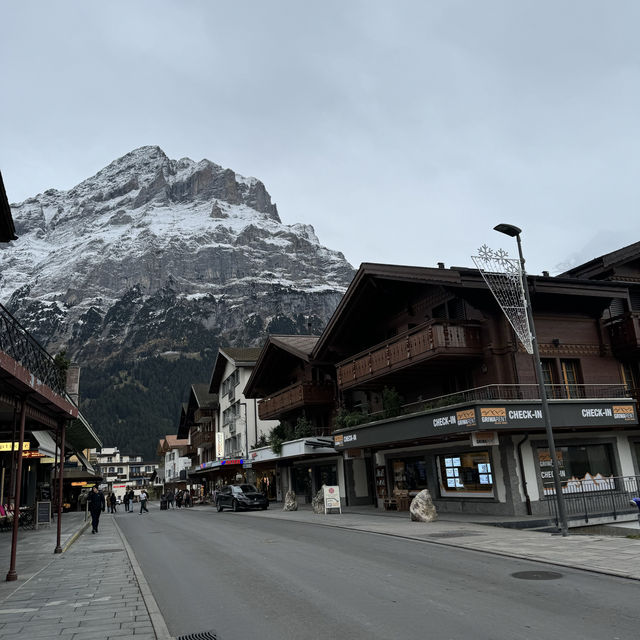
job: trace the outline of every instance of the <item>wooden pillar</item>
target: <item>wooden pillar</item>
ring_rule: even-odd
[[[11,552],[10,567],[6,577],[6,581],[16,581],[18,576],[15,569],[18,535],[21,496],[22,462],[22,454],[24,442],[24,438],[26,415],[26,399],[22,397],[20,412],[19,443],[17,454],[17,458],[15,486],[14,514],[12,535]]]
[[[65,451],[65,421],[61,420],[59,423],[60,439],[60,461],[58,477],[58,496],[57,531],[57,541],[54,553],[62,553],[61,542],[61,519],[63,504],[63,487]]]

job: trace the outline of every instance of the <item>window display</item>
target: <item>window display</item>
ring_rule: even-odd
[[[459,497],[492,497],[494,483],[492,465],[488,451],[476,451],[465,453],[459,453],[452,455],[438,456],[438,464],[440,479],[440,493],[442,497],[452,496]]]
[[[556,447],[559,474],[564,493],[576,491],[594,491],[610,489],[616,486],[611,478],[615,475],[612,459],[611,444],[593,444],[591,445],[577,445]],[[554,494],[552,463],[548,448],[540,448],[538,452],[538,462],[545,495]]]

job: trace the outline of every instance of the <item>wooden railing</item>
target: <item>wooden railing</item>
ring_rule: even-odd
[[[191,434],[191,443],[193,447],[202,447],[206,445],[214,443],[215,439],[215,432],[211,431],[196,431]]]
[[[405,367],[443,354],[465,356],[482,356],[482,348],[480,326],[473,324],[454,324],[431,321],[406,332],[388,341],[381,343],[342,362],[337,365],[338,388],[344,389],[357,385],[363,382]]]
[[[203,407],[195,410],[194,415],[194,421],[198,423],[203,422],[210,421],[214,418],[216,414],[216,409],[209,407]]]
[[[626,353],[640,351],[640,312],[636,311],[632,311],[608,320],[605,324],[609,332],[614,352],[619,353],[621,352]]]
[[[294,409],[309,405],[331,404],[334,399],[334,389],[332,384],[321,384],[309,382],[299,382],[258,401],[258,411],[260,419],[274,419],[287,412]]]

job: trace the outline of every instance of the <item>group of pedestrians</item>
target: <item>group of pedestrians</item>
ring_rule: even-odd
[[[162,496],[161,500],[166,504],[164,508],[169,509],[169,508],[173,509],[175,503],[175,508],[190,507],[192,506],[192,498],[190,492],[187,490],[180,490],[176,489],[175,491],[170,490]]]
[[[93,486],[91,490],[88,494],[82,493],[82,505],[86,504],[92,519],[92,534],[98,533],[99,521],[101,513],[108,509],[109,512],[115,514],[117,511],[117,497],[115,492],[109,492],[107,499],[97,486]],[[133,512],[133,504],[135,496],[133,489],[128,489],[125,493],[123,499],[125,508],[125,512]],[[142,489],[139,496],[140,508],[140,514],[149,512],[147,506],[148,498],[148,494],[146,490]]]

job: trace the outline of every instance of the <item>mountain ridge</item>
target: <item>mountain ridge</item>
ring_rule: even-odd
[[[159,146],[148,146],[133,150],[65,192],[53,188],[11,206],[18,240],[0,247],[0,300],[51,354],[63,351],[87,372],[81,376],[80,391],[84,410],[99,434],[109,437],[109,443],[130,449],[137,433],[146,433],[144,451],[149,456],[154,448],[148,434],[163,435],[147,425],[131,398],[137,397],[159,426],[167,427],[167,404],[159,395],[163,373],[180,379],[168,379],[166,384],[185,387],[200,380],[185,378],[190,369],[200,377],[213,362],[218,345],[260,346],[269,333],[320,333],[336,307],[355,271],[341,253],[321,245],[311,224],[282,224],[276,205],[261,180],[245,177],[208,160],[169,159]],[[154,384],[147,388],[139,382],[145,359],[154,371]],[[121,414],[118,403],[130,405],[129,413]],[[162,415],[153,415],[155,407],[163,406]],[[176,423],[180,406],[174,406]]]

